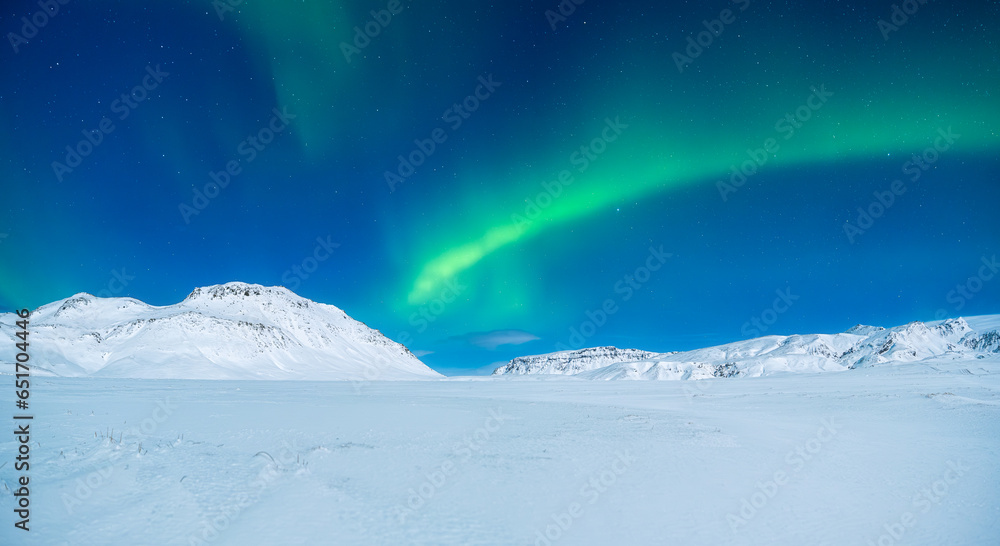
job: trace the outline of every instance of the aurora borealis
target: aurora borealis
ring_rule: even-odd
[[[38,2],[5,2],[0,21],[5,37],[0,95],[0,167],[5,195],[0,223],[0,304],[4,310],[36,306],[83,291],[133,297],[159,306],[181,301],[194,287],[236,280],[288,287],[304,297],[336,306],[412,349],[434,368],[450,373],[567,346],[615,345],[656,351],[683,350],[758,335],[841,331],[859,322],[882,325],[997,312],[1000,284],[984,266],[999,250],[1000,5],[986,2],[628,2],[420,2],[200,1],[69,2],[29,26]],[[70,173],[52,167],[81,155]],[[776,311],[776,292],[796,297]],[[169,74],[154,83],[149,71]]]

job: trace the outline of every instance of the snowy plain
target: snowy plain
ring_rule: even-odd
[[[31,532],[13,528],[12,436],[0,437],[0,509],[4,514],[1,544],[519,544],[523,545],[618,544],[999,544],[1000,536],[1000,355],[981,359],[908,363],[836,372],[682,381],[595,381],[563,376],[453,378],[440,380],[354,382],[161,380],[37,377],[32,382]],[[0,405],[13,407],[12,389],[0,389]]]

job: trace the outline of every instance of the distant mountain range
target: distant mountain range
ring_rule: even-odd
[[[32,313],[29,330],[31,365],[34,374],[135,378],[196,379],[382,380],[430,379],[443,377],[422,363],[406,348],[332,306],[307,300],[283,288],[236,282],[196,289],[180,303],[157,308],[132,298],[102,298],[83,293],[42,306]],[[611,347],[596,347],[516,358],[492,372],[494,376],[561,375],[589,379],[691,379],[756,376],[785,372],[827,372],[911,362],[984,361],[1000,363],[1000,314],[923,323],[915,322],[891,328],[858,325],[842,333],[760,337],[692,351],[661,353]],[[15,314],[0,315],[0,371],[8,373],[15,358]]]
[[[29,329],[29,350],[32,372],[65,376],[194,379],[395,380],[442,377],[418,360],[408,349],[349,316],[337,307],[310,301],[282,288],[235,282],[196,289],[180,303],[162,307],[151,306],[132,298],[101,298],[82,293],[40,307],[32,313]],[[0,317],[0,362],[14,362],[14,313]]]
[[[758,376],[781,372],[815,372],[836,371],[909,362],[935,362],[997,358],[1000,351],[1000,314],[965,319],[960,318],[928,323],[916,322],[892,328],[857,325],[843,333],[782,336],[768,336],[690,351],[665,353],[651,353],[639,350],[599,347],[516,358],[495,370],[493,375],[560,374],[589,379],[698,379],[714,377]]]
[[[608,346],[588,348],[572,351],[563,351],[540,355],[517,357],[504,366],[496,369],[492,375],[562,374],[567,375],[573,375],[607,366],[616,363],[641,361],[664,355],[635,349],[622,349]]]

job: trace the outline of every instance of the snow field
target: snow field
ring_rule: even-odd
[[[13,496],[0,484],[0,510],[9,515],[0,535],[3,544],[585,544],[995,544],[1000,536],[1000,385],[997,362],[978,360],[935,371],[922,363],[831,373],[666,382],[587,381],[570,378],[507,377],[408,382],[323,382],[156,380],[45,378],[33,385],[32,530],[27,534],[12,527]],[[10,489],[14,474],[9,464],[0,468],[0,479]],[[7,437],[0,444],[7,460],[14,442]]]

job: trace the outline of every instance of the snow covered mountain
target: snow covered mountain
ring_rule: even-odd
[[[611,364],[622,362],[632,362],[652,358],[659,354],[635,349],[622,349],[608,346],[588,348],[572,351],[562,351],[541,355],[518,357],[512,360],[506,365],[494,370],[493,375],[559,374],[570,375],[605,367]]]
[[[816,372],[835,371],[909,362],[973,361],[989,357],[1000,363],[1000,314],[966,319],[960,318],[928,323],[914,322],[889,329],[878,327],[858,325],[843,333],[782,336],[768,336],[690,351],[659,354],[603,347],[517,358],[494,371],[494,375],[531,374],[567,374],[586,379],[701,379],[715,377],[758,376],[781,372]]]
[[[189,379],[292,379],[315,380],[413,379],[440,377],[405,348],[331,305],[317,303],[298,296],[284,288],[235,282],[196,289],[180,303],[162,307],[151,306],[131,298],[102,298],[83,293],[42,306],[31,314],[29,343],[33,373],[46,372],[61,376],[84,376]],[[0,316],[0,361],[13,363],[15,314]]]

